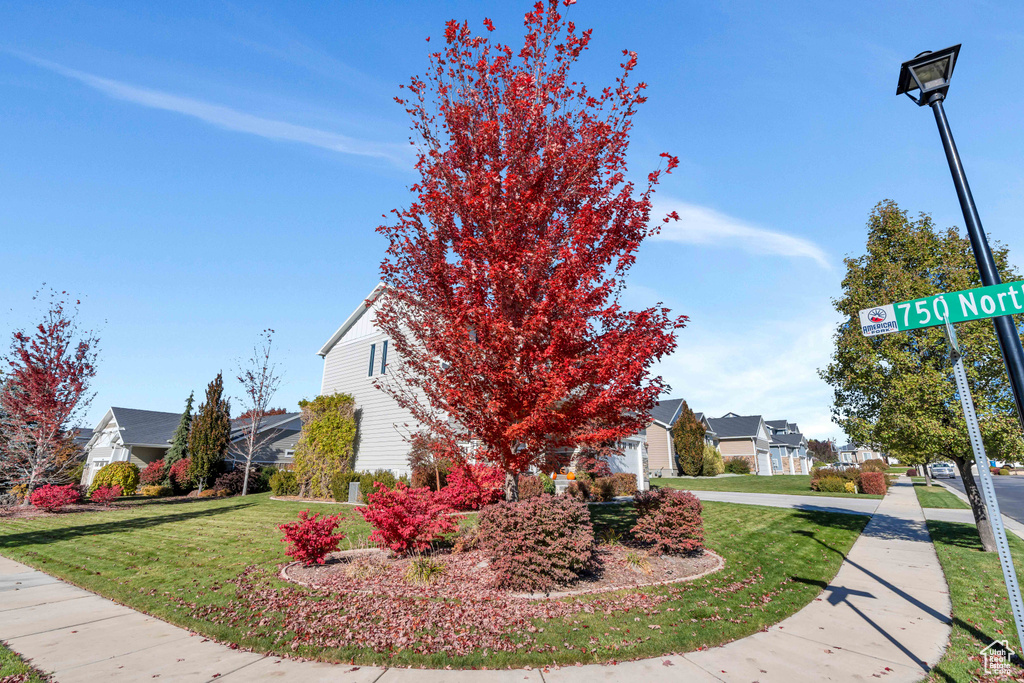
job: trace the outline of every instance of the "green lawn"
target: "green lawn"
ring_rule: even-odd
[[[657,478],[650,480],[653,487],[665,486],[678,489],[708,491],[782,494],[816,496],[874,498],[879,498],[883,496],[862,494],[817,492],[810,489],[810,475],[781,475],[767,476],[747,475],[745,476],[705,478]]]
[[[950,644],[942,659],[933,670],[927,680],[936,683],[987,681],[1004,680],[982,676],[982,665],[977,653],[995,640],[1008,639],[1010,648],[1021,653],[997,554],[982,552],[976,529],[973,525],[933,521],[927,521],[928,527],[948,584],[953,608],[953,620]],[[1024,581],[1024,542],[1012,534],[1008,534],[1011,550],[1017,570],[1019,581]],[[1024,672],[1018,672],[1018,676],[1024,676]]]
[[[969,505],[945,488],[938,485],[928,486],[922,481],[914,483],[914,489],[917,495],[919,503],[924,508],[965,509],[969,509]]]
[[[593,607],[534,623],[544,631],[532,634],[537,647],[510,652],[474,652],[465,656],[415,653],[412,649],[381,653],[351,645],[328,647],[309,644],[294,632],[278,633],[282,614],[243,606],[250,601],[232,582],[248,567],[273,594],[285,589],[296,593],[315,623],[318,595],[277,579],[278,567],[285,559],[277,525],[295,518],[299,510],[309,508],[342,515],[342,530],[358,544],[370,529],[351,508],[270,501],[267,494],[238,498],[171,503],[155,501],[129,509],[0,522],[0,553],[122,603],[216,639],[264,652],[287,653],[324,660],[373,664],[472,667],[497,667],[619,660],[695,650],[750,635],[789,616],[814,599],[837,571],[868,517],[715,503],[704,504],[707,545],[726,558],[726,569],[691,583],[641,589],[641,600],[623,608],[627,594],[608,594],[575,598]],[[592,506],[595,524],[628,530],[634,517],[631,504]],[[512,637],[524,637],[518,627]]]
[[[0,640],[0,681],[18,681],[18,683],[44,683],[46,679],[37,671],[27,664],[14,652],[7,647],[5,643]]]

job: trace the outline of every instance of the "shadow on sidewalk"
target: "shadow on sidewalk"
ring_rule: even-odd
[[[254,503],[240,503],[240,504],[211,509],[207,509],[126,519],[122,517],[106,522],[57,528],[48,528],[13,534],[0,534],[0,549],[32,545],[38,545],[72,540],[86,536],[103,535],[153,527],[176,522],[199,518],[206,518],[250,507]]]

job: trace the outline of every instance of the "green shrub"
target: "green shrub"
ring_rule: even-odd
[[[868,459],[863,462],[860,467],[862,472],[880,472],[884,473],[888,471],[888,465],[881,459]]]
[[[556,492],[556,488],[554,482],[551,477],[546,474],[542,473],[538,475],[543,487],[543,492],[550,495],[554,495]]]
[[[95,476],[89,489],[90,493],[101,486],[120,486],[123,495],[128,496],[134,495],[138,486],[140,477],[140,470],[134,463],[123,461],[117,461],[104,466]]]
[[[840,477],[834,476],[824,476],[818,482],[818,491],[825,492],[846,492],[846,481]]]
[[[171,487],[162,485],[146,485],[148,486],[143,486],[137,491],[140,495],[148,497],[160,497],[169,496],[173,494]]]
[[[284,470],[280,470],[270,477],[269,483],[271,490],[275,496],[294,496],[299,494],[299,489],[298,480],[294,472]]]
[[[1000,475],[1009,475],[1011,471],[1007,468],[1002,468],[998,471]]]
[[[722,457],[719,451],[712,446],[705,444],[703,454],[703,459],[702,476],[714,477],[725,472],[725,466]]]
[[[331,480],[331,489],[333,500],[340,502],[347,502],[349,498],[349,484],[353,482],[361,482],[362,474],[355,472],[348,471],[344,472],[339,472],[334,475]]]
[[[855,483],[848,480],[845,484],[845,489],[847,493],[857,494],[857,488]]]
[[[726,472],[734,474],[750,474],[750,466],[748,461],[744,458],[733,458],[726,463],[724,468]]]
[[[389,489],[394,489],[398,481],[391,470],[380,469],[372,473],[365,473],[360,476],[360,493],[363,501],[368,501],[369,495],[375,492],[375,484],[379,482]]]

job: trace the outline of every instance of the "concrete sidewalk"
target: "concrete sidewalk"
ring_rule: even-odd
[[[790,618],[764,632],[706,651],[607,666],[593,665],[544,670],[463,671],[388,669],[294,661],[234,650],[59,581],[19,563],[0,557],[0,639],[62,683],[102,680],[221,681],[336,681],[396,683],[539,681],[545,683],[658,680],[687,682],[786,683],[829,681],[870,681],[879,676],[889,683],[916,682],[939,659],[948,639],[950,606],[946,585],[911,485],[905,483],[894,486],[850,552],[837,575],[818,599]]]
[[[814,511],[834,512],[848,514],[873,515],[882,501],[878,499],[850,498],[826,496],[812,496],[781,494],[711,491],[690,490],[700,500],[786,508]]]

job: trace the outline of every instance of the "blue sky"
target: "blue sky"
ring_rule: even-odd
[[[410,201],[406,115],[392,100],[398,85],[426,68],[427,35],[439,39],[448,18],[495,21],[500,38],[518,44],[527,2],[232,3],[0,3],[0,224],[5,258],[0,273],[0,337],[34,320],[32,293],[43,283],[82,296],[82,320],[103,338],[97,395],[85,423],[95,423],[109,405],[177,411],[191,389],[199,395],[218,369],[229,375],[263,328],[274,328],[284,380],[277,402],[289,408],[320,389],[321,360],[314,353],[375,284],[384,241],[373,232],[383,214]],[[627,4],[582,0],[569,11],[577,25],[594,28],[594,41],[576,73],[593,87],[611,82],[624,47],[639,52],[638,76],[649,83],[649,100],[637,118],[629,162],[637,179],[654,167],[662,150],[680,156],[682,166],[659,188],[658,206],[680,210],[684,220],[642,249],[626,298],[634,307],[661,301],[692,318],[675,354],[660,365],[674,392],[713,416],[732,411],[796,420],[809,436],[843,436],[829,419],[830,390],[815,375],[828,359],[844,256],[862,252],[866,217],[876,201],[890,197],[912,212],[927,211],[942,225],[963,225],[931,114],[894,95],[899,64],[923,50],[964,43],[947,108],[988,234],[1010,246],[1019,267],[1024,207],[1022,95],[1013,76],[1024,61],[1024,5],[1012,2],[687,2]]]

